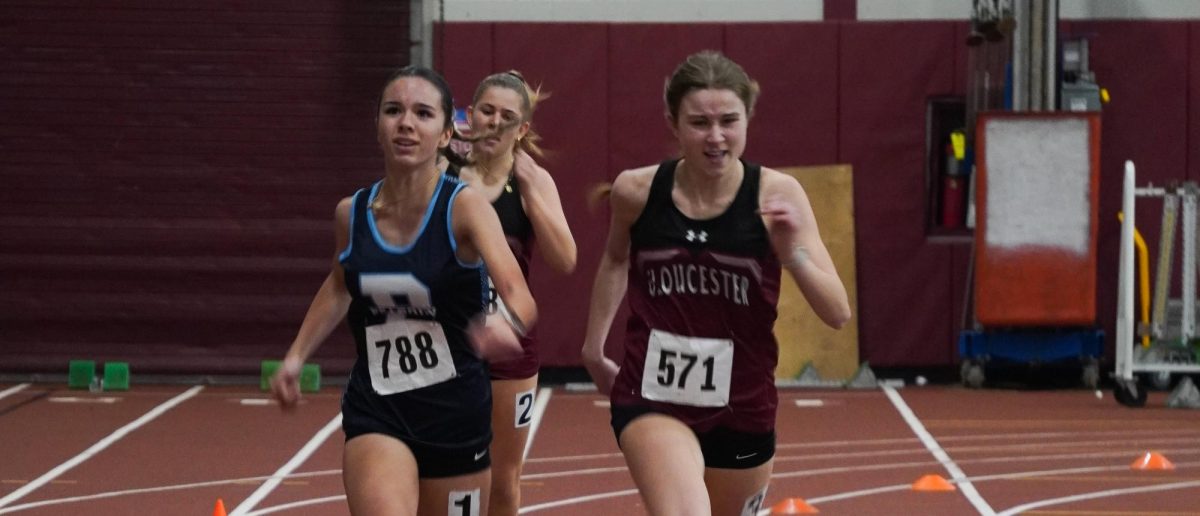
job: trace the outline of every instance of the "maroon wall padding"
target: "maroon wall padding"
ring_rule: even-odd
[[[837,161],[838,95],[837,53],[838,25],[831,23],[764,23],[756,24],[727,25],[724,52],[741,65],[759,84],[762,92],[749,129],[746,158],[772,167],[831,164]]]
[[[338,199],[382,176],[372,119],[381,82],[390,69],[407,62],[407,2],[257,2],[251,8],[230,0],[196,9],[152,2],[103,8],[67,2],[4,2],[0,86],[0,165],[0,274],[0,371],[60,370],[67,358],[129,359],[137,372],[247,372],[286,349],[333,256],[331,214]],[[663,117],[662,82],[685,55],[703,49],[720,49],[740,60],[763,85],[764,96],[753,123],[747,157],[771,165],[847,162],[854,166],[861,357],[877,366],[942,365],[954,362],[970,248],[962,239],[928,238],[925,226],[925,100],[932,95],[965,93],[965,22],[837,22],[780,24],[593,24],[453,23],[438,27],[434,51],[463,108],[480,77],[514,67],[553,93],[535,119],[552,154],[543,161],[556,179],[581,252],[576,274],[562,279],[539,265],[532,285],[543,311],[543,360],[548,365],[577,365],[592,277],[607,227],[607,210],[587,211],[582,191],[626,168],[653,163],[677,152]],[[1074,22],[1059,31],[1092,37],[1092,69],[1114,99],[1104,110],[1099,241],[1098,312],[1110,336],[1115,299],[1118,187],[1124,159],[1137,161],[1140,184],[1200,177],[1200,25],[1195,22],[1137,21]],[[321,350],[322,363],[334,372],[354,355],[343,328]],[[1146,203],[1137,211],[1143,232],[1156,241],[1159,210]]]
[[[1200,146],[1193,142],[1200,142],[1200,22],[1193,22],[1188,24],[1189,39],[1188,52],[1189,61],[1188,66],[1187,89],[1188,93],[1187,102],[1189,109],[1187,142],[1189,142],[1188,167],[1187,179],[1193,181],[1200,181]]]
[[[843,23],[840,36],[839,162],[851,163],[855,174],[855,209],[859,299],[860,357],[877,365],[913,365],[939,363],[945,359],[945,337],[955,317],[947,276],[953,272],[947,245],[925,240],[925,106],[927,97],[953,92],[956,82],[955,53],[961,44],[953,23],[907,23]]]
[[[823,0],[823,14],[825,20],[835,20],[852,21],[857,19],[857,0]]]
[[[965,329],[973,329],[971,314],[964,311],[973,309],[972,300],[965,297],[972,294],[969,273],[973,263],[973,259],[971,242],[959,238],[952,242],[940,244],[949,249],[951,256],[950,261],[951,271],[948,279],[949,283],[950,318],[949,331],[946,342],[953,343],[947,347],[930,345],[930,357],[936,356],[938,352],[944,353],[939,360],[927,362],[931,364],[952,364],[959,361],[957,343],[960,333]]]
[[[664,83],[676,66],[688,55],[704,49],[722,50],[724,41],[724,24],[615,24],[609,26],[608,59],[609,64],[608,92],[610,109],[608,114],[609,164],[614,174],[622,170],[648,165],[678,154],[677,144],[665,120],[666,109],[663,100]]]
[[[1108,335],[1115,335],[1118,247],[1120,228],[1115,215],[1120,209],[1125,160],[1133,160],[1137,168],[1137,185],[1155,184],[1162,185],[1187,179],[1188,147],[1196,147],[1194,140],[1188,140],[1188,58],[1189,22],[1076,21],[1066,25],[1060,33],[1063,37],[1084,36],[1090,39],[1091,67],[1099,84],[1110,91],[1112,100],[1103,110],[1102,127],[1097,296],[1097,310],[1101,325]],[[1137,225],[1150,247],[1152,275],[1161,225],[1161,200],[1138,199]],[[1176,255],[1172,295],[1177,298],[1181,255]],[[1113,339],[1107,339],[1106,357],[1113,357]],[[1176,249],[1182,248],[1177,240]]]
[[[955,43],[954,62],[954,87],[953,92],[965,98],[969,76],[969,48],[965,43],[970,32],[969,24],[965,23],[953,23]]]
[[[465,109],[470,103],[476,84],[485,76],[493,70],[493,39],[494,23],[462,23],[448,24],[434,23],[434,59],[436,69],[442,73],[450,85],[453,92],[456,108]]]
[[[0,293],[0,371],[65,371],[67,359],[129,360],[134,373],[256,373],[261,359],[281,357],[295,334],[309,302],[329,268],[334,251],[331,215],[337,200],[381,175],[373,124],[374,103],[387,71],[406,62],[409,48],[407,2],[313,1],[300,4],[288,1],[213,1],[199,7],[167,2],[4,2],[2,9],[0,105],[0,170],[5,186],[0,192],[0,258],[4,286]],[[346,369],[354,352],[343,329],[317,355],[330,372]]]

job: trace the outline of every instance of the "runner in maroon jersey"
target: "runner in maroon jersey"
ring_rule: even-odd
[[[517,71],[509,71],[490,75],[482,80],[475,91],[467,117],[470,124],[470,163],[457,171],[452,167],[446,174],[458,177],[491,201],[500,219],[506,238],[527,280],[535,243],[544,261],[558,273],[569,274],[575,269],[576,246],[565,217],[555,182],[549,173],[535,162],[530,154],[541,155],[535,142],[539,139],[531,126],[539,95]],[[492,423],[494,437],[490,449],[492,465],[492,485],[489,514],[496,516],[517,516],[520,499],[520,478],[540,366],[535,335],[531,333],[521,338],[523,353],[512,360],[494,361],[489,364],[493,396]]]
[[[851,316],[846,292],[822,240],[809,202],[798,182],[791,176],[741,160],[758,87],[737,64],[715,51],[691,55],[670,77],[665,91],[669,123],[679,143],[682,158],[622,172],[612,185],[610,231],[593,288],[583,359],[601,391],[611,393],[612,427],[650,515],[755,515],[762,503],[772,468],[775,443],[774,427],[777,399],[773,381],[778,351],[772,331],[776,315],[781,267],[787,269],[818,316],[829,326],[841,328]],[[603,356],[603,345],[619,305],[628,290],[630,312],[621,367]]]

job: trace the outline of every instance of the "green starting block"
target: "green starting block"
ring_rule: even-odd
[[[281,365],[281,361],[277,360],[265,360],[261,362],[260,389],[265,392],[270,390],[270,381]]]
[[[305,364],[302,368],[300,378],[300,387],[302,392],[318,392],[320,389],[321,376],[319,364]]]
[[[94,360],[70,360],[69,364],[68,387],[71,389],[88,389],[94,380],[96,373],[96,365]]]
[[[304,364],[301,371],[299,380],[301,392],[318,392],[320,389],[321,378],[320,367],[318,364]],[[281,366],[281,361],[277,360],[265,360],[261,363],[260,386],[261,391],[270,391],[270,380],[276,373]]]
[[[106,362],[104,365],[103,382],[103,390],[128,390],[130,382],[130,371],[128,362]]]

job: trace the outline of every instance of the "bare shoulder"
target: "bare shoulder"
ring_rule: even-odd
[[[794,176],[766,167],[762,167],[760,183],[760,197],[765,198],[782,196],[790,198],[804,195],[804,191],[798,180]]]
[[[617,176],[612,185],[610,193],[610,205],[614,221],[628,225],[633,223],[641,214],[647,202],[650,188],[657,166],[647,166],[623,171]]]
[[[347,196],[339,201],[335,209],[335,220],[343,224],[348,223],[353,208],[354,196]]]
[[[490,208],[490,204],[480,191],[474,188],[468,187],[458,189],[453,199],[453,204],[452,208],[457,212],[461,212],[470,215],[483,207]]]
[[[618,175],[613,184],[613,193],[614,201],[645,203],[651,184],[658,167],[656,164],[648,166],[625,170]]]

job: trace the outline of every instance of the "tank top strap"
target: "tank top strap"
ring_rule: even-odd
[[[670,202],[672,190],[674,186],[674,178],[679,159],[674,159],[661,162],[657,170],[652,181],[649,194],[647,201],[647,206],[656,201],[660,202],[665,201]]]
[[[679,158],[661,162],[652,180],[645,205],[642,212],[634,223],[634,227],[639,227],[646,223],[653,223],[665,216],[669,216],[673,202],[671,197],[674,184],[674,177]]]
[[[761,166],[757,164],[749,162],[743,160],[744,175],[738,192],[726,213],[741,213],[747,208],[754,212],[758,210],[758,201],[760,189],[761,177]]]

